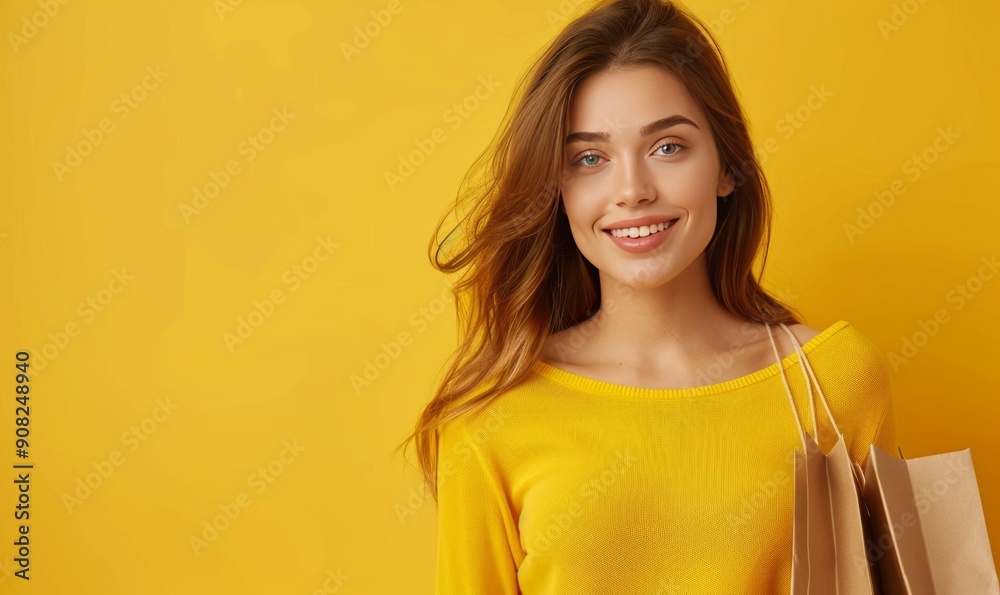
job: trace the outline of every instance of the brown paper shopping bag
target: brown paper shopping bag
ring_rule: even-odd
[[[814,432],[819,428],[813,403],[812,388],[813,383],[839,440],[825,456],[817,442],[802,428],[770,326],[767,328],[803,446],[802,452],[794,451],[794,514],[791,591],[792,595],[874,595],[880,593],[874,566],[865,555],[865,545],[871,538],[867,512],[860,493],[862,478],[857,474],[858,468],[849,457],[844,436],[839,429],[809,363],[796,338],[784,324],[779,325],[787,333],[798,356],[808,393]]]
[[[799,356],[807,386],[814,428],[818,428],[812,401],[810,375],[838,437],[837,445],[825,456],[795,416],[803,442],[803,453],[795,452],[795,496],[793,544],[792,593],[814,595],[818,593],[881,593],[885,595],[1000,595],[1000,591],[970,449],[913,459],[895,458],[871,443],[865,469],[849,459],[844,441],[808,361],[791,332],[782,324]],[[782,368],[782,376],[794,412],[794,402]],[[857,522],[864,536],[859,549]],[[864,575],[870,577],[871,584],[865,584]],[[772,335],[775,354],[780,358]]]
[[[997,595],[1000,591],[970,449],[912,459],[898,459],[872,444],[863,477],[863,491],[871,516],[874,540],[869,542],[868,557],[879,565],[883,589],[886,595]]]

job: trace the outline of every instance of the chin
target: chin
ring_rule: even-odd
[[[641,290],[652,289],[662,285],[670,281],[676,276],[676,272],[671,267],[663,266],[652,267],[636,266],[626,267],[620,269],[610,276],[614,282],[622,286],[628,287],[634,290]]]

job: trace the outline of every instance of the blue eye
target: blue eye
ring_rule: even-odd
[[[573,165],[586,169],[595,167],[599,164],[602,157],[593,153],[587,153],[575,161]],[[665,143],[654,148],[654,153],[666,147],[675,147],[675,150],[668,152],[659,152],[659,156],[672,156],[687,148],[679,143]]]
[[[677,153],[685,147],[677,143],[666,143],[661,145],[654,150],[658,151],[663,148],[672,146],[677,147],[677,150],[673,151],[669,153],[660,153],[660,155],[669,156]]]

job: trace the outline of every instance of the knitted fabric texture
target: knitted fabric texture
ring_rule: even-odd
[[[439,433],[437,565],[435,591],[438,595],[645,595],[745,593],[762,594],[788,593],[790,583],[793,511],[793,451],[802,449],[793,413],[776,363],[739,378],[695,388],[651,389],[612,384],[537,362],[529,381],[499,396],[483,412],[448,422]],[[871,442],[891,454],[897,453],[897,436],[888,364],[874,344],[848,323],[840,320],[802,345],[846,441],[850,458],[863,465]],[[782,360],[802,426],[815,438],[805,382],[794,351]],[[837,442],[818,397],[814,397],[824,453]]]

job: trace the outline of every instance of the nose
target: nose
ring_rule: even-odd
[[[655,189],[649,178],[649,174],[646,163],[641,159],[624,159],[620,161],[617,184],[619,205],[634,206],[644,201],[651,202],[656,199]]]

